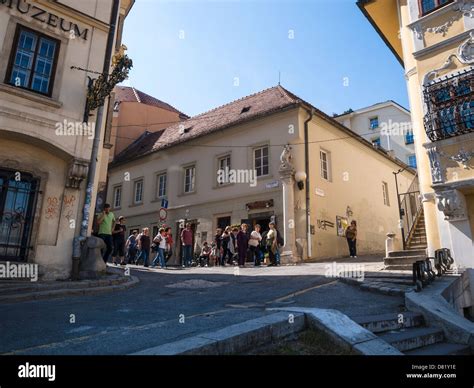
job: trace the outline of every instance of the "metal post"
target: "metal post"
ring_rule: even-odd
[[[398,174],[404,171],[407,168],[402,169],[398,170],[398,172],[393,172],[395,179],[396,188],[397,200],[398,205],[399,217],[401,232],[402,237],[403,249],[404,250],[406,249],[405,234],[403,223],[403,218],[401,206],[400,197],[398,186]]]

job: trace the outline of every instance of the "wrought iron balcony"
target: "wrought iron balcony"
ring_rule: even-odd
[[[451,76],[443,77],[439,80],[431,81],[424,89],[424,99],[427,108],[427,112],[424,118],[425,131],[431,141],[436,141],[472,132],[474,132],[474,67],[468,69]]]

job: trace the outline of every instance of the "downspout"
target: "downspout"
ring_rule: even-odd
[[[97,112],[93,143],[89,168],[87,177],[86,194],[84,202],[80,232],[79,236],[74,238],[73,247],[73,263],[72,276],[73,280],[79,278],[79,263],[81,255],[81,251],[82,243],[86,240],[90,216],[92,199],[93,188],[95,179],[101,136],[101,126],[104,106],[103,105],[98,108]],[[112,12],[111,15],[104,62],[103,69],[103,73],[109,74],[112,56],[114,51],[114,40],[116,31],[116,27],[120,4],[120,0],[113,0]],[[86,117],[84,121],[89,121]]]
[[[305,166],[306,180],[305,184],[306,206],[306,222],[307,244],[307,255],[310,259],[312,255],[312,242],[310,224],[311,226],[310,211],[310,175],[309,148],[308,124],[312,119],[314,115],[314,107],[309,110],[305,109],[308,112],[309,116],[304,122],[304,134],[305,156]]]

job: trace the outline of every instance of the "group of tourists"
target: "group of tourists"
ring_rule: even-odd
[[[199,266],[216,266],[237,265],[243,268],[248,260],[253,262],[254,266],[261,266],[266,256],[268,260],[268,266],[280,266],[280,249],[285,243],[274,222],[270,222],[268,231],[261,233],[261,225],[255,224],[251,232],[245,223],[239,226],[228,226],[224,228],[217,228],[211,244],[204,242],[195,264]],[[173,254],[173,246],[174,242],[171,227],[161,227],[156,235],[151,239],[150,230],[147,226],[139,233],[135,229],[126,239],[126,230],[125,219],[122,215],[116,221],[115,216],[111,211],[109,204],[105,204],[102,212],[97,215],[98,236],[104,241],[106,247],[103,251],[103,258],[106,263],[112,256],[112,264],[118,265],[135,264],[142,262],[145,267],[149,266],[150,252],[155,255],[151,263],[152,268],[159,266],[164,269]],[[180,263],[183,267],[191,267],[193,263],[193,252],[194,234],[191,223],[186,224],[180,235],[181,248]],[[357,222],[353,220],[345,232],[351,258],[356,258]]]
[[[268,231],[261,233],[261,225],[255,224],[251,232],[248,225],[232,226],[217,229],[211,243],[204,242],[194,261],[193,254],[194,234],[191,223],[187,223],[179,235],[181,245],[180,264],[183,268],[194,265],[206,267],[211,265],[216,266],[237,265],[244,268],[247,261],[251,261],[256,267],[261,266],[267,256],[269,266],[280,266],[280,250],[284,243],[282,236],[278,231],[274,222],[270,222]],[[117,220],[111,210],[109,204],[105,204],[102,212],[98,214],[96,218],[97,234],[104,242],[103,258],[106,264],[111,256],[113,265],[139,264],[143,263],[144,268],[150,266],[150,255],[155,254],[151,263],[152,268],[159,266],[165,269],[169,260],[172,256],[174,243],[171,227],[161,227],[155,237],[150,236],[150,229],[146,227],[139,233],[136,229],[126,238],[127,230],[124,217],[120,216]]]
[[[229,265],[237,265],[240,267],[244,267],[247,261],[253,262],[254,266],[260,266],[263,262],[266,255],[269,261],[268,266],[280,266],[280,250],[284,243],[282,236],[278,231],[274,222],[270,222],[268,231],[261,233],[261,226],[258,224],[254,225],[253,231],[249,231],[249,226],[245,223],[240,226],[228,226],[224,229],[218,228],[214,236],[211,249],[212,254],[210,256],[214,265],[222,266]]]

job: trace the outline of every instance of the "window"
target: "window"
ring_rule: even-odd
[[[375,138],[374,137],[371,141],[373,146],[377,147],[381,147],[381,138],[379,137]]]
[[[59,48],[59,41],[24,27],[19,26],[17,31],[7,76],[6,83],[46,95],[51,95],[55,70]]]
[[[382,182],[382,187],[383,195],[384,205],[389,206],[390,206],[389,193],[388,189],[388,185],[386,182]]]
[[[190,193],[194,191],[195,189],[195,166],[189,166],[184,169],[184,192],[186,193]]]
[[[162,198],[166,196],[167,176],[166,172],[161,174],[157,175],[157,184],[156,197],[158,198]]]
[[[268,146],[265,146],[254,149],[254,169],[255,169],[257,173],[257,177],[264,176],[269,174],[269,150]]]
[[[113,204],[114,208],[120,208],[121,206],[122,187],[120,186],[118,186],[114,188],[113,195]]]
[[[408,156],[408,165],[411,167],[416,169],[417,167],[417,162],[415,154],[413,154]]]
[[[251,106],[250,108],[250,106],[245,106],[247,107],[243,107],[241,111],[241,114],[250,111]]]
[[[453,1],[454,0],[419,0],[420,2],[420,11],[422,16],[427,14],[435,10],[440,7]]]
[[[408,146],[408,144],[413,144],[414,142],[414,136],[413,132],[409,131],[411,132],[408,132],[405,136],[405,142]]]
[[[379,126],[379,122],[378,117],[374,117],[369,119],[369,126],[371,130],[374,130],[378,128]]]
[[[320,150],[320,169],[321,177],[326,180],[330,181],[331,177],[330,170],[330,153],[326,151],[322,150]]]
[[[225,156],[218,159],[218,169],[223,172],[219,174],[218,175],[218,183],[219,185],[223,185],[229,183],[229,174],[231,167],[231,158],[229,154]]]
[[[138,180],[140,181],[135,181],[134,186],[134,204],[139,204],[143,202],[143,180]]]

